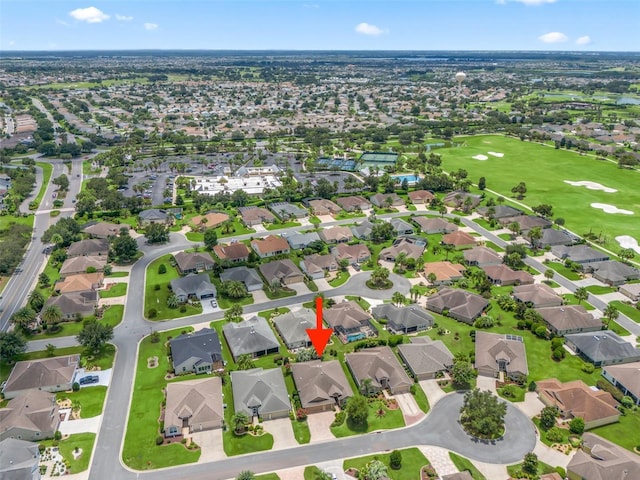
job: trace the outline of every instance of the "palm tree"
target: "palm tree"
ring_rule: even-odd
[[[399,307],[405,304],[407,299],[406,298],[403,294],[397,291],[392,294],[392,296],[391,301]]]
[[[55,305],[50,305],[45,307],[41,314],[41,318],[47,325],[54,326],[61,321],[62,317],[62,312],[59,306]]]
[[[180,302],[177,296],[178,295],[172,294],[167,299],[167,307],[173,309],[177,308],[178,307]]]
[[[234,304],[225,311],[225,320],[230,321],[237,322],[242,320],[243,309],[242,305]]]
[[[446,256],[445,260],[448,261],[449,254],[455,249],[455,246],[451,244],[443,244],[442,247],[445,251],[446,252]]]
[[[236,478],[236,480],[253,480],[256,478],[254,473],[248,470],[243,470]]]
[[[228,281],[226,287],[226,295],[232,298],[242,298],[247,295],[247,291],[245,286],[243,282],[237,281]],[[242,310],[239,314],[242,315]]]
[[[254,368],[254,363],[252,358],[250,354],[243,354],[238,357],[237,361],[237,365],[239,370],[248,370]]]
[[[35,312],[39,312],[44,306],[45,300],[42,294],[37,290],[33,290],[28,297],[28,301],[29,305]]]
[[[577,301],[578,299],[578,305],[580,305],[582,301],[587,300],[589,293],[585,287],[580,287],[573,293]]]
[[[385,268],[376,268],[372,273],[370,279],[372,284],[376,286],[385,286],[388,281],[389,274],[389,270]]]
[[[365,396],[370,396],[373,392],[373,390],[372,379],[368,377],[363,379],[360,385],[360,393]]]
[[[242,433],[245,429],[246,426],[249,422],[249,418],[247,414],[241,411],[234,413],[232,419],[232,423],[234,427],[234,433]]]
[[[608,328],[611,321],[615,321],[619,316],[619,312],[617,308],[609,303],[603,312],[606,319],[607,319],[606,326]]]

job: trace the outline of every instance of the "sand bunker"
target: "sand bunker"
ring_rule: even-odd
[[[482,161],[488,160],[488,157],[485,155],[479,154],[474,156],[471,158]]]
[[[591,203],[590,207],[601,209],[606,213],[614,214],[618,214],[633,215],[635,212],[627,210],[617,208],[617,207],[612,205],[600,203]]]
[[[607,193],[614,193],[618,190],[612,188],[606,187],[599,183],[588,181],[580,181],[576,182],[567,180],[564,180],[564,182],[573,186],[583,186],[590,190],[598,190],[603,191]]]
[[[619,236],[615,237],[615,239],[620,245],[623,249],[629,248],[633,250],[640,255],[640,246],[635,238],[627,235]]]
[[[493,156],[496,157],[501,158],[505,155],[504,154],[499,152],[495,152],[489,151],[488,154]]]

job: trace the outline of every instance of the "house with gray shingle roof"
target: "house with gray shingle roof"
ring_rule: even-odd
[[[336,203],[340,205],[344,210],[348,212],[368,210],[372,206],[370,202],[361,196],[348,196],[346,197],[340,197],[336,199]]]
[[[347,243],[353,240],[354,235],[353,234],[349,227],[343,226],[334,226],[334,227],[323,229],[319,232],[320,239],[326,243],[329,244]]]
[[[640,478],[640,458],[633,453],[597,435],[589,433],[584,433],[582,439],[582,448],[578,450],[567,465],[568,478],[573,479],[603,480],[622,479],[628,480]]]
[[[554,335],[561,336],[568,334],[585,332],[598,331],[602,330],[603,326],[601,321],[597,319],[581,305],[564,305],[562,306],[539,308],[535,309],[542,317],[547,327]]]
[[[354,393],[339,361],[335,360],[327,361],[315,360],[306,362],[294,363],[290,367],[302,407],[310,413],[332,410],[335,406],[344,407],[348,399],[352,397]]]
[[[468,324],[471,324],[482,314],[489,304],[489,301],[481,296],[463,290],[446,287],[426,299],[426,308],[440,314],[444,312],[448,312],[448,316]]]
[[[513,207],[505,205],[495,205],[492,207],[480,207],[476,209],[477,213],[487,218],[491,218],[498,219],[508,217],[514,217],[522,214],[522,211]]]
[[[222,282],[233,281],[238,281],[243,283],[249,292],[263,289],[263,281],[257,272],[254,268],[250,268],[243,266],[226,269],[219,275]]]
[[[515,286],[512,291],[513,298],[520,302],[525,303],[535,308],[550,307],[559,306],[563,304],[562,299],[552,288],[545,284],[531,284],[527,285],[523,285]]]
[[[82,273],[87,273],[88,268],[94,269],[99,272],[103,271],[107,263],[107,255],[101,256],[79,256],[71,258],[67,258],[62,265],[60,269],[60,273],[61,279],[63,279],[70,275]]]
[[[7,438],[0,443],[0,478],[11,480],[40,480],[40,475],[39,470],[40,456],[39,447],[37,443],[11,438]]]
[[[282,260],[278,260],[263,264],[258,267],[260,271],[269,285],[287,285],[304,282],[304,273],[289,259]]]
[[[71,258],[81,256],[107,256],[109,252],[109,241],[103,238],[101,239],[87,239],[75,242],[70,245],[67,250],[67,258]]]
[[[551,249],[553,255],[562,260],[566,260],[567,259],[575,263],[583,265],[594,262],[601,262],[609,260],[609,256],[606,254],[592,248],[586,245],[562,246],[556,246]]]
[[[350,227],[355,237],[362,240],[362,239],[366,240],[370,239],[372,231],[374,224],[368,220],[365,220],[360,223]]]
[[[177,278],[170,281],[172,292],[177,296],[179,301],[183,303],[187,301],[189,297],[193,296],[200,300],[211,298],[215,298],[217,293],[215,285],[211,283],[209,275],[205,273],[199,274],[190,274],[183,277]]]
[[[421,216],[416,216],[411,219],[415,223],[419,226],[423,233],[428,234],[432,234],[443,233],[441,234],[451,233],[458,230],[458,227],[454,224],[442,218],[433,218]]]
[[[628,363],[640,361],[640,350],[621,338],[615,332],[608,330],[603,331],[565,335],[565,344],[577,354],[597,367],[614,364]]]
[[[45,308],[52,305],[59,306],[63,319],[67,320],[74,319],[79,315],[83,317],[95,314],[95,309],[98,303],[99,295],[97,291],[93,290],[86,290],[74,292],[66,293],[56,296],[51,296],[45,303]]]
[[[302,249],[306,247],[313,242],[318,242],[322,240],[317,232],[309,232],[307,233],[301,233],[283,234],[282,237],[286,239],[291,249]]]
[[[343,244],[339,244],[331,249],[331,253],[335,256],[338,262],[343,259],[348,260],[351,265],[363,263],[370,259],[371,255],[367,245],[359,243],[350,245]]]
[[[145,226],[158,223],[161,224],[167,224],[171,223],[171,216],[164,210],[154,208],[152,209],[144,210],[139,213],[138,217],[138,221],[141,226]]]
[[[276,330],[289,350],[294,350],[300,348],[311,347],[311,342],[306,330],[316,328],[316,316],[315,312],[308,308],[304,308],[299,310],[279,315],[273,318],[273,322]]]
[[[306,217],[308,214],[307,210],[296,205],[288,202],[277,202],[269,205],[268,208],[274,213],[281,219],[285,220],[290,218],[294,218],[298,219]]]
[[[387,320],[387,329],[396,334],[406,334],[413,333],[425,330],[429,328],[433,325],[434,321],[433,317],[423,308],[415,304],[402,307],[398,307],[392,304],[382,304],[372,308],[372,314],[374,318]]]
[[[228,323],[223,326],[223,333],[234,359],[237,360],[240,355],[248,354],[255,358],[273,353],[278,353],[280,345],[273,332],[264,318],[255,316],[241,322],[232,322]]]
[[[204,328],[199,331],[187,334],[183,334],[169,341],[173,366],[176,374],[185,372],[202,373],[207,373],[224,369],[224,363],[222,355],[222,347],[217,333],[214,329]]]
[[[476,246],[463,252],[464,259],[468,265],[482,267],[500,265],[503,263],[502,256],[493,250],[485,246]]]
[[[9,401],[6,407],[0,409],[0,441],[10,438],[16,438],[31,441],[38,441],[52,438],[60,425],[60,416],[55,394],[35,389],[31,389],[21,393]]]
[[[180,274],[185,275],[191,273],[195,273],[212,270],[215,264],[214,260],[208,252],[179,252],[173,255]]]
[[[610,260],[606,261],[590,263],[584,267],[584,271],[593,271],[593,277],[598,280],[609,285],[621,285],[628,281],[640,279],[640,270],[631,266],[615,260]]]
[[[559,246],[569,246],[575,243],[575,238],[564,231],[551,228],[542,229],[542,237],[534,243],[540,248]],[[521,235],[531,241],[530,236],[530,230]]]
[[[243,412],[251,418],[258,416],[265,420],[287,417],[291,409],[291,405],[281,368],[267,369],[255,368],[248,370],[231,371],[231,380],[235,412]]]
[[[627,396],[631,397],[636,405],[640,405],[640,362],[633,362],[620,365],[610,365],[603,368],[602,372],[602,376],[623,392]]]
[[[386,208],[388,200],[389,198],[391,202],[391,206],[401,206],[405,204],[405,201],[395,193],[391,193],[387,194],[378,193],[369,197],[370,202],[374,205],[380,208]]]
[[[396,235],[411,235],[414,233],[414,229],[412,225],[402,219],[398,218],[392,218],[389,222],[392,226]]]
[[[398,345],[398,353],[416,380],[423,380],[436,378],[436,375],[449,369],[453,366],[453,355],[441,340],[434,340],[425,336],[423,337],[411,337],[411,343]]]
[[[640,300],[640,283],[633,284],[627,284],[623,285],[619,288],[619,292],[631,299],[632,301],[636,302]]]

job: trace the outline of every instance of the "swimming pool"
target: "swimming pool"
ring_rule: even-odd
[[[391,177],[398,180],[397,181],[401,183],[405,180],[410,184],[414,184],[421,179],[419,177],[415,175],[398,175],[396,176]]]

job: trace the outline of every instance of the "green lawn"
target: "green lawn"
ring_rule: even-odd
[[[71,435],[66,439],[60,441],[58,445],[59,450],[64,459],[69,463],[69,469],[71,474],[79,473],[88,469],[90,460],[96,437],[95,433],[82,433]],[[73,453],[76,448],[83,450],[80,456],[74,461]],[[40,443],[48,447],[53,447],[54,440],[47,440]]]
[[[504,248],[501,247],[490,241],[485,241],[485,246],[499,253],[501,253],[505,251]]]
[[[348,271],[339,271],[336,277],[332,280],[328,282],[331,286],[335,288],[341,285],[342,285],[349,279],[350,275]]]
[[[302,224],[296,221],[286,221],[288,222],[266,223],[264,225],[266,230],[273,231],[271,230],[276,230],[290,228],[300,226]]]
[[[416,383],[413,387],[413,396],[418,406],[424,413],[428,413],[430,408],[428,400],[423,390],[420,385]]]
[[[272,315],[277,312],[278,314],[282,314],[289,313],[290,311],[291,310],[285,307],[280,307],[276,309],[272,309],[268,310],[258,313],[258,316],[262,317],[267,320],[271,319]]]
[[[99,294],[101,298],[110,298],[122,296],[126,294],[127,290],[127,285],[129,284],[122,282],[124,283],[119,283],[111,284],[112,286],[107,290],[100,290]]]
[[[589,431],[601,436],[629,450],[640,446],[640,438],[637,436],[640,431],[640,411],[633,412],[628,409],[626,415],[621,415],[619,422],[593,429]]]
[[[612,293],[617,291],[617,289],[612,287],[595,285],[593,285],[585,287],[588,292],[595,295],[600,295],[605,294]]]
[[[596,309],[592,305],[585,301],[581,301],[581,302],[578,301],[574,294],[563,294],[562,296],[564,300],[564,303],[568,305],[581,305],[587,310],[592,310]]]
[[[138,470],[147,470],[195,462],[200,456],[200,450],[187,450],[181,443],[174,443],[167,445],[157,446],[154,441],[160,433],[159,421],[162,402],[164,398],[163,389],[167,383],[164,377],[170,366],[167,355],[167,348],[165,344],[170,337],[175,337],[184,332],[192,331],[190,327],[160,333],[160,342],[152,343],[150,335],[144,338],[140,344],[131,406],[122,454],[122,459],[128,467]],[[147,359],[154,356],[158,357],[158,366],[154,368],[148,368]],[[190,376],[182,378],[194,378]]]
[[[550,446],[556,443],[565,444],[569,444],[569,437],[573,434],[566,428],[561,428],[559,429],[562,434],[562,439],[558,442],[553,442],[547,439],[547,431],[546,431],[540,427],[540,420],[538,417],[534,417],[532,420],[534,424],[535,424],[537,428],[539,433],[540,439],[545,445]]]
[[[291,289],[278,288],[276,289],[270,288],[266,288],[264,291],[268,299],[273,300],[282,298],[291,297],[296,295],[296,291]]]
[[[342,425],[331,427],[331,431],[337,438],[366,433],[379,430],[399,428],[405,425],[402,413],[400,409],[390,410],[383,406],[382,402],[379,401],[369,402],[369,411],[367,424],[362,426],[357,425],[352,425],[348,418]],[[379,417],[376,412],[381,408],[385,411],[384,415]]]
[[[402,457],[401,468],[397,470],[389,468],[389,462],[390,453],[372,455],[345,460],[343,464],[343,469],[353,468],[360,469],[373,460],[378,460],[387,466],[387,474],[391,480],[418,480],[420,477],[420,471],[422,467],[430,463],[417,447],[400,450]]]
[[[307,421],[305,419],[304,421],[292,420],[292,424],[294,435],[296,439],[299,444],[306,444],[310,442],[310,438],[311,436]]]
[[[0,230],[6,230],[10,224],[14,223],[28,226],[29,228],[33,229],[35,217],[32,213],[26,216],[16,216],[8,214],[4,215],[0,215]]]
[[[43,169],[43,182],[37,195],[34,200],[39,207],[49,182],[51,175],[52,175],[53,165],[49,163],[38,162],[35,164]]]
[[[620,301],[614,301],[609,303],[614,306],[622,313],[628,317],[636,322],[640,323],[640,310],[628,304],[624,303]]]
[[[105,276],[108,278],[112,278],[127,277],[129,274],[130,273],[125,271],[122,271],[118,272],[113,272],[110,274]]]
[[[607,214],[603,210],[590,207],[591,202],[609,204],[638,213],[640,202],[640,191],[637,187],[640,177],[638,172],[620,169],[614,163],[598,161],[592,156],[582,156],[575,152],[554,148],[497,135],[480,135],[469,137],[457,137],[456,142],[464,142],[466,146],[439,149],[444,170],[451,171],[463,168],[468,172],[470,179],[486,176],[488,188],[503,194],[508,200],[512,197],[511,188],[521,182],[526,182],[527,190],[522,202],[530,206],[546,203],[553,205],[554,216],[564,218],[568,228],[581,235],[591,231],[596,235],[603,234],[603,246],[616,251],[621,247],[614,238],[619,235],[628,235],[640,239],[640,223],[625,215]],[[569,185],[563,181],[595,181],[619,191],[612,193]],[[490,151],[504,153],[502,158],[492,156],[486,161],[477,161],[471,158],[478,154],[486,155]],[[526,168],[534,158],[536,168]]]
[[[538,464],[538,468],[537,472],[538,476],[555,472],[555,468],[543,462],[539,461]],[[522,463],[521,463],[507,467],[507,471],[511,477],[516,478],[521,478],[521,475],[518,474],[522,472]]]
[[[61,392],[56,394],[56,398],[59,400],[67,398],[73,402],[79,404],[81,409],[80,416],[82,418],[87,418],[94,417],[102,413],[104,401],[106,395],[107,387],[103,386],[93,386],[89,387],[83,388],[77,392]]]
[[[471,461],[467,459],[452,452],[449,452],[449,456],[451,460],[459,471],[463,471],[468,470],[474,480],[486,480],[483,474],[473,465]]]
[[[612,320],[609,324],[608,329],[613,331],[619,335],[622,336],[627,336],[631,335],[631,333],[623,327],[616,322]]]
[[[522,388],[516,386],[515,388],[515,392],[516,392],[514,397],[509,397],[504,395],[504,388],[501,388],[497,389],[498,394],[500,397],[505,399],[511,402],[520,402],[524,401],[525,395],[525,390]]]
[[[155,309],[157,313],[151,320],[164,320],[178,318],[202,313],[202,306],[196,307],[189,304],[185,305],[186,309],[182,313],[181,308],[171,309],[167,306],[167,299],[171,294],[169,288],[169,284],[172,279],[179,278],[180,276],[176,268],[172,266],[170,262],[172,255],[168,254],[161,257],[155,260],[148,266],[146,271],[145,292],[145,304],[144,311],[147,318],[151,308]],[[158,273],[160,264],[164,264],[167,271],[163,274]],[[160,289],[155,289],[157,284]]]
[[[323,471],[318,468],[319,467],[313,466],[307,466],[304,471],[304,480],[324,480]]]
[[[267,473],[269,474],[259,475],[255,476],[255,480],[280,480],[280,477],[275,473]]]
[[[35,340],[38,339],[57,338],[78,335],[82,329],[84,321],[79,322],[71,321],[58,324],[60,325],[60,330],[54,333],[51,333],[46,330],[39,334],[32,335],[28,338]],[[101,323],[116,327],[122,320],[124,307],[123,305],[112,305],[107,307],[103,314],[103,318],[98,321]],[[85,320],[96,318],[92,316]]]

